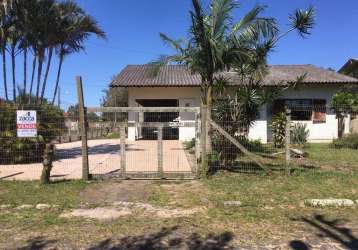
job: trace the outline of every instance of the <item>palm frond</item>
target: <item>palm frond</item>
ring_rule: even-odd
[[[234,25],[232,29],[231,34],[244,33],[247,35],[251,35],[252,38],[256,36],[261,35],[266,38],[271,38],[277,35],[278,31],[277,23],[274,18],[267,18],[259,17],[260,14],[265,10],[265,6],[257,5],[242,18],[239,22]]]
[[[183,62],[183,55],[179,54],[175,55],[163,55],[159,56],[159,58],[147,64],[151,67],[150,68],[149,73],[150,77],[156,77],[159,73],[161,69],[162,68],[167,65],[174,62],[179,64]]]
[[[295,13],[289,16],[290,24],[292,28],[293,29],[297,29],[297,30],[302,37],[304,37],[311,34],[311,31],[315,24],[315,10],[312,6],[307,9],[308,10],[303,10],[299,9],[295,11]]]
[[[211,13],[210,17],[211,21],[211,25],[212,33],[214,36],[219,33],[221,34],[225,32],[232,20],[232,10],[238,7],[239,5],[237,1],[233,0],[215,0],[217,1],[212,1],[211,6]]]
[[[163,33],[161,33],[159,34],[161,39],[164,43],[172,48],[176,51],[181,52],[183,51],[182,45],[181,45],[183,41],[184,40],[174,40],[170,38],[166,35]]]

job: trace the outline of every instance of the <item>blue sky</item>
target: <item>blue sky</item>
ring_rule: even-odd
[[[159,32],[163,32],[173,38],[180,38],[185,37],[188,30],[189,20],[188,12],[191,7],[191,0],[76,0],[80,5],[99,22],[100,26],[106,31],[108,37],[106,41],[90,38],[86,44],[86,52],[68,56],[64,64],[61,85],[62,104],[64,108],[71,104],[76,102],[75,76],[80,74],[83,78],[86,105],[91,106],[98,105],[102,94],[101,90],[107,87],[112,76],[117,75],[126,64],[141,64],[149,62],[156,58],[161,54],[170,54],[171,50],[163,44],[159,37]],[[315,6],[317,13],[317,23],[312,35],[306,39],[302,39],[294,32],[281,41],[269,58],[269,64],[312,64],[323,67],[331,67],[338,70],[349,57],[358,57],[358,0],[331,1],[323,0],[242,0],[240,8],[234,13],[237,20],[256,4],[268,5],[264,16],[274,17],[278,20],[282,32],[287,29],[288,15],[298,8],[305,8],[311,5]],[[55,72],[51,73],[47,95],[51,95]],[[22,77],[20,68],[18,74]],[[56,60],[53,65],[57,67]]]

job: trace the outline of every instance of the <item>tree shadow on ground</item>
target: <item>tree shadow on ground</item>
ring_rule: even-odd
[[[178,227],[177,226],[170,228],[164,228],[157,232],[150,234],[135,236],[128,236],[120,239],[108,238],[86,249],[89,250],[148,250],[181,249],[210,250],[233,249],[229,244],[233,238],[233,234],[229,232],[225,232],[221,234],[210,234],[204,238],[196,233],[194,233],[188,236],[184,236],[177,231]],[[28,241],[26,246],[21,247],[16,249],[25,250],[57,249],[55,244],[59,242],[55,240],[47,240],[42,237],[37,237]]]
[[[354,236],[349,228],[340,225],[343,221],[338,219],[330,220],[326,219],[324,215],[316,215],[312,218],[307,218],[303,217],[299,219],[293,219],[296,220],[301,221],[306,223],[314,228],[318,231],[317,236],[321,238],[329,238],[335,241],[340,244],[347,249],[354,250],[358,249],[358,238]],[[311,249],[309,244],[299,240],[295,240],[290,242],[290,246],[292,249],[299,250]]]
[[[27,245],[23,247],[17,248],[19,250],[37,250],[46,249],[50,246],[56,243],[58,241],[54,240],[46,240],[45,238],[41,237],[37,237],[27,241]]]
[[[229,232],[225,232],[217,235],[211,234],[204,238],[195,233],[194,233],[189,236],[184,237],[177,232],[178,227],[173,227],[171,228],[164,228],[155,233],[137,236],[130,236],[117,240],[110,238],[103,241],[87,249],[90,250],[150,250],[154,249],[158,250],[171,249],[206,249],[211,250],[230,249],[229,244],[233,238],[233,234]]]
[[[120,145],[108,144],[104,144],[93,146],[89,146],[88,149],[88,154],[90,155],[105,154],[115,155],[119,154],[120,150]],[[82,154],[82,148],[80,147],[72,147],[74,148],[62,149],[56,149],[56,160],[61,160],[80,157]],[[130,147],[130,145],[126,145],[126,151],[146,151],[143,149]]]
[[[214,175],[221,170],[233,173],[247,174],[258,175],[263,175],[269,173],[254,162],[244,161],[237,161],[233,164],[226,164],[224,168],[218,162],[209,163],[209,175]],[[291,166],[289,170],[290,174],[310,173],[314,173],[320,170],[320,168],[316,166],[310,165],[298,165],[294,166]],[[287,173],[287,167],[283,164],[265,164],[265,168],[266,166],[268,171],[269,169],[271,173]]]

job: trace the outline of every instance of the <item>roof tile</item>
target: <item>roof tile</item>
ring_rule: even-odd
[[[153,76],[152,71],[152,66],[148,65],[128,65],[119,73],[111,83],[111,87],[157,87],[161,86],[166,87],[178,86],[189,87],[199,86],[201,82],[201,77],[197,74],[192,74],[185,65],[168,65],[161,68],[156,76]],[[353,78],[345,75],[309,64],[304,65],[273,65],[269,66],[269,71],[262,83],[266,86],[273,86],[284,83],[291,83],[296,82],[297,78],[305,74],[307,75],[302,82],[306,84],[326,84],[335,83],[346,84],[351,83],[358,84],[358,79]],[[240,77],[234,72],[225,72],[224,75],[229,79],[232,84],[240,84]]]

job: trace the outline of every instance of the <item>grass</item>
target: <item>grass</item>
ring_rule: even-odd
[[[123,237],[130,235],[146,234],[159,231],[163,227],[179,226],[182,234],[198,233],[204,237],[212,233],[219,234],[226,231],[231,232],[243,242],[268,242],[274,238],[288,240],[289,234],[300,232],[309,232],[308,226],[303,225],[301,218],[310,218],[315,214],[323,214],[332,219],[343,219],[354,222],[358,220],[358,215],[355,208],[315,208],[305,207],[303,203],[305,199],[316,198],[346,198],[354,200],[358,200],[358,174],[340,173],[302,173],[290,176],[275,174],[270,176],[247,174],[240,174],[220,171],[210,178],[196,181],[182,182],[172,182],[160,181],[148,182],[148,186],[142,187],[153,191],[146,202],[158,206],[177,208],[183,208],[206,207],[205,212],[186,218],[170,218],[166,219],[147,217],[142,217],[137,214],[111,221],[101,222],[92,220],[74,219],[62,219],[58,217],[61,212],[81,205],[83,190],[94,185],[79,181],[63,182],[42,186],[35,182],[0,182],[0,204],[9,204],[13,205],[45,203],[60,205],[55,209],[39,211],[35,209],[21,210],[12,209],[9,213],[0,209],[0,223],[5,231],[0,231],[0,245],[10,237],[22,235],[25,240],[30,234],[61,237],[65,241],[75,243],[77,248],[82,248],[92,242],[96,242],[112,236]],[[239,207],[230,207],[224,206],[224,201],[240,200],[243,205]],[[105,186],[107,181],[100,184]]]
[[[306,145],[302,150],[308,154],[303,158],[291,158],[292,162],[292,168],[298,171],[302,171],[303,170],[312,174],[316,174],[316,172],[343,172],[358,173],[358,150],[354,149],[343,148],[339,149],[331,147],[331,144],[325,143],[312,143]],[[267,151],[266,153],[260,152],[253,152],[262,157],[264,163],[275,171],[280,171],[284,172],[286,169],[284,149],[277,149],[269,144],[263,145]],[[245,155],[239,155],[234,165],[228,168],[234,172],[249,173],[259,173],[263,171],[249,158]],[[218,166],[218,162],[214,162],[214,166]],[[275,155],[272,155],[272,153],[282,152]]]
[[[309,154],[308,159],[313,160],[321,165],[325,164],[329,164],[334,165],[341,167],[347,167],[354,170],[358,170],[358,150],[350,149],[337,149],[330,147],[330,144],[310,144],[305,149]]]
[[[39,203],[45,203],[49,204],[56,205],[61,208],[69,208],[77,206],[80,200],[79,193],[86,187],[86,183],[82,181],[70,181],[53,183],[49,185],[42,185],[37,181],[31,181],[27,182],[19,181],[4,181],[0,183],[0,204],[8,204],[12,206],[17,206],[22,204],[26,204],[35,205]]]
[[[166,192],[164,188],[159,185],[155,185],[155,188],[153,188],[152,192],[149,196],[148,198],[148,202],[153,205],[162,206],[163,206],[167,205],[170,199],[170,197],[168,193]]]
[[[120,138],[120,134],[115,132],[110,132],[112,133],[108,133],[105,137],[107,139],[119,139]]]

